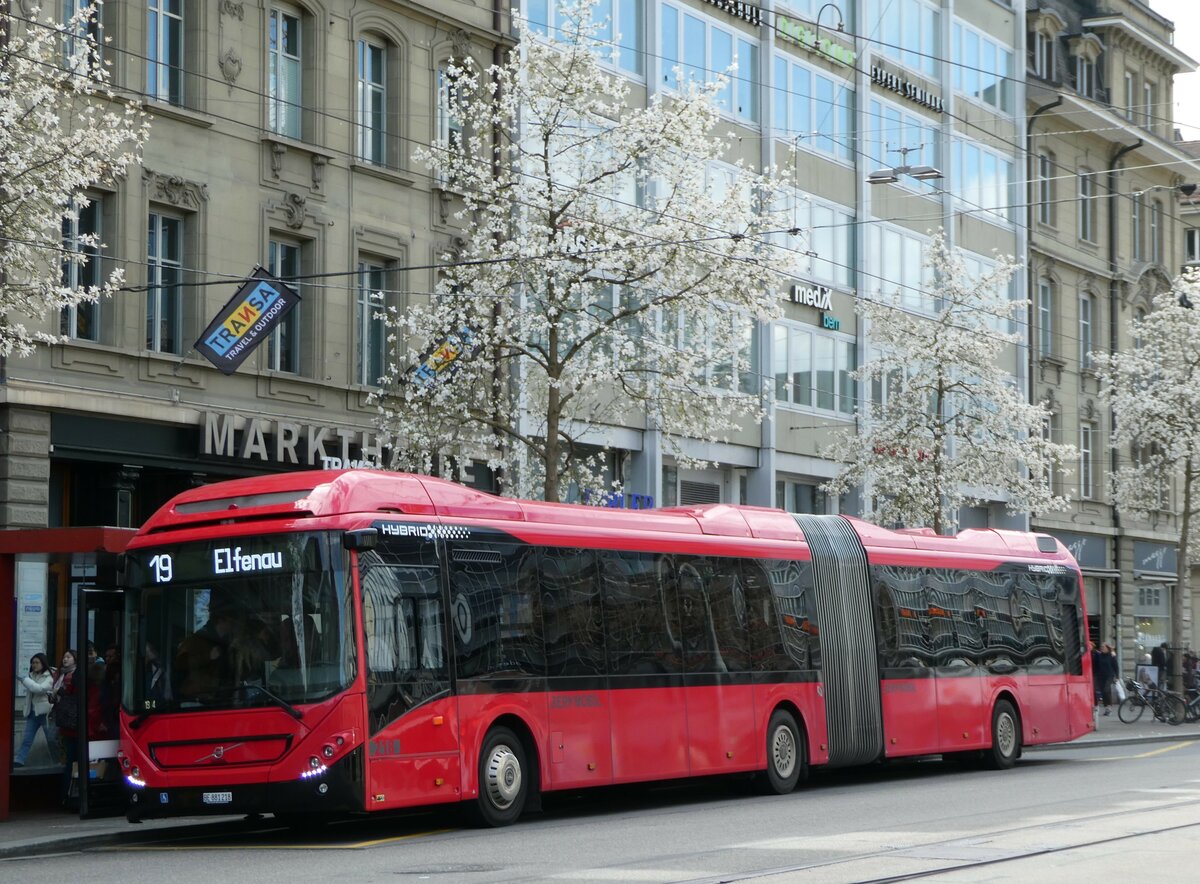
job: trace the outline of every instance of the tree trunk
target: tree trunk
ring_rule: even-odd
[[[544,498],[548,501],[557,502],[561,500],[560,494],[559,451],[560,446],[559,429],[561,418],[561,407],[560,392],[553,377],[551,378],[548,394],[546,419],[546,436],[544,448]]]
[[[1196,477],[1193,459],[1189,455],[1184,464],[1183,498],[1177,556],[1176,584],[1172,595],[1170,657],[1170,688],[1181,695],[1183,691],[1182,670],[1182,656],[1187,647],[1184,641],[1184,602],[1190,591],[1190,566],[1188,560],[1190,526],[1193,490],[1193,483]]]

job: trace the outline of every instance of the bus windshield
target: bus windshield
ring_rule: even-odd
[[[229,537],[194,543],[136,549],[128,553],[125,571],[127,677],[124,681],[123,700],[126,710],[135,714],[273,705],[287,707],[324,700],[348,686],[356,676],[352,608],[344,577],[344,557],[335,534],[320,532]]]

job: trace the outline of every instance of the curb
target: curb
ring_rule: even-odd
[[[1089,739],[1084,738],[1066,743],[1056,743],[1028,746],[1022,747],[1024,752],[1041,751],[1056,751],[1089,747],[1094,746],[1114,746],[1147,743],[1185,742],[1200,740],[1200,733],[1189,730],[1179,734],[1158,734],[1154,735]]]
[[[59,838],[6,845],[0,843],[0,861],[29,858],[62,853],[73,853],[96,848],[119,845],[140,845],[179,839],[226,834],[241,834],[279,828],[279,824],[271,818],[261,821],[251,821],[243,819],[193,823],[139,832],[136,824],[130,824],[129,830],[90,834],[69,835]]]

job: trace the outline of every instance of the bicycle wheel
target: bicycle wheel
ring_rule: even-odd
[[[1186,705],[1180,696],[1173,694],[1167,694],[1162,698],[1163,714],[1163,719],[1170,725],[1177,726],[1183,723],[1186,718]]]
[[[1118,709],[1118,717],[1124,723],[1129,724],[1137,721],[1141,716],[1145,708],[1145,703],[1141,697],[1135,694],[1126,698],[1120,705]]]
[[[1185,705],[1185,722],[1193,723],[1200,719],[1200,698],[1195,698]]]

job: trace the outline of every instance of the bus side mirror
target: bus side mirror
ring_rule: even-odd
[[[348,531],[343,534],[343,547],[348,550],[357,550],[361,551],[372,550],[378,545],[379,533],[375,527]]]

